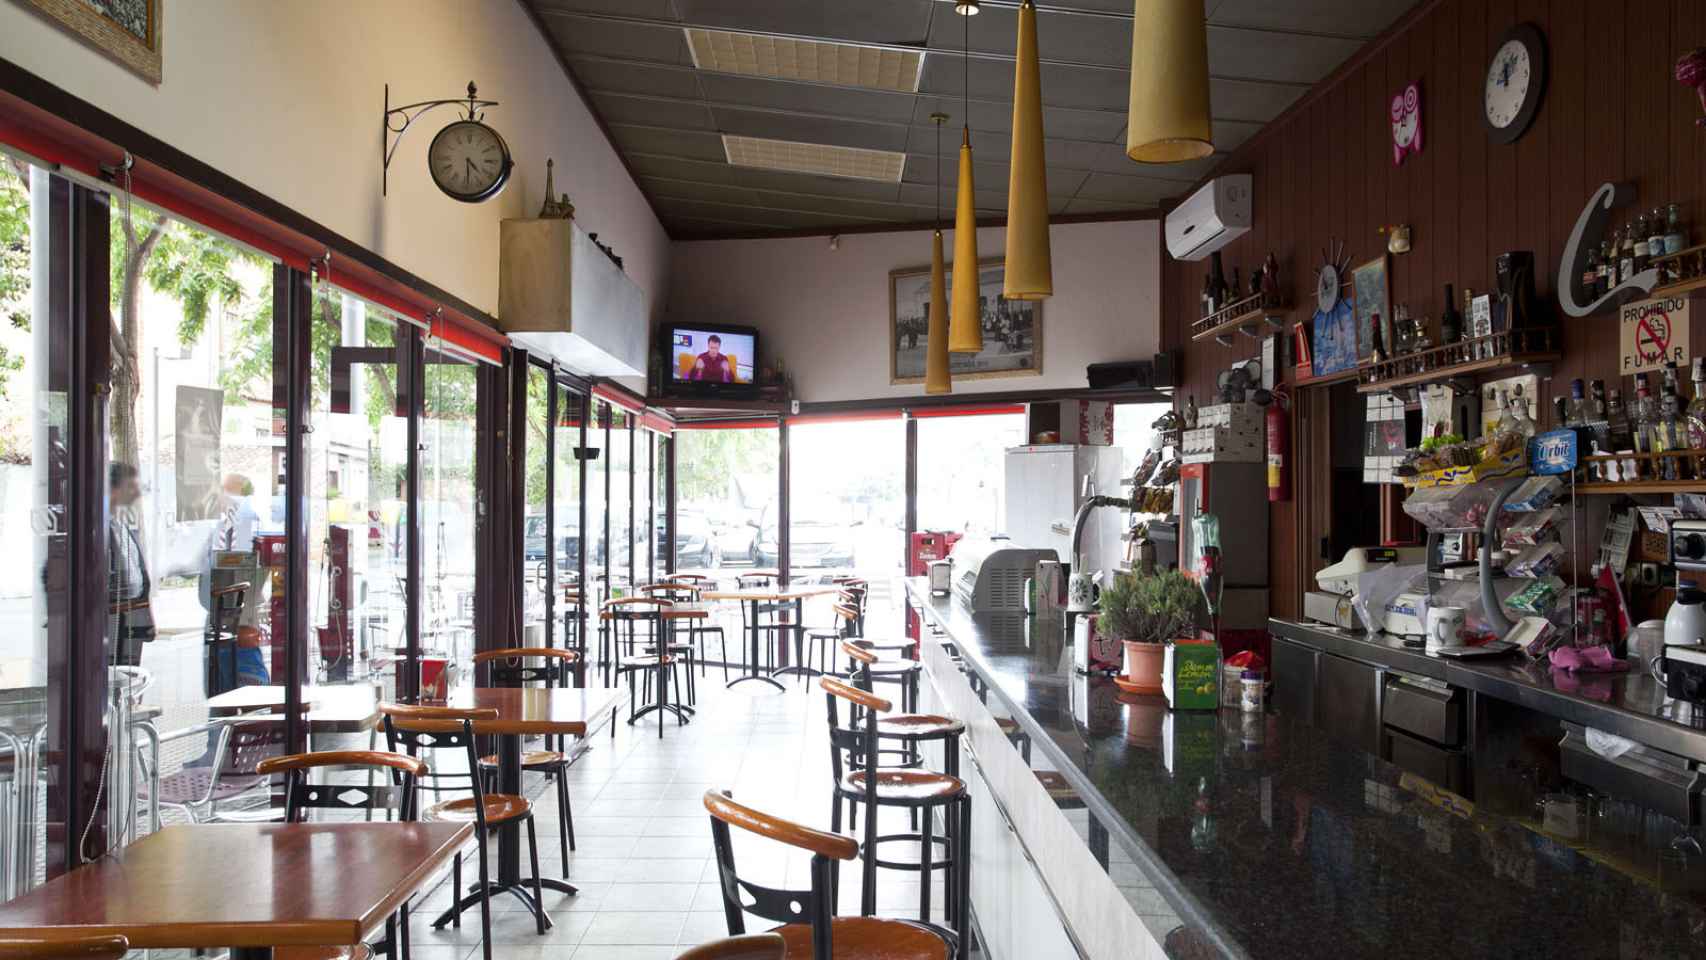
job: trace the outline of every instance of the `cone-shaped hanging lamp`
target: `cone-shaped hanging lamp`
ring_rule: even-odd
[[[1019,10],[1013,114],[1003,297],[1008,299],[1039,300],[1052,295],[1052,274],[1040,82],[1036,30],[1036,13],[1033,0],[1024,0]]]
[[[1208,70],[1206,25],[1201,0],[1136,0],[1133,28],[1126,155],[1135,161],[1151,163],[1176,162],[1204,157],[1213,153]]]
[[[945,113],[935,112],[929,117],[937,127],[936,158],[936,225],[933,231],[932,252],[932,265],[926,337],[927,347],[925,385],[925,394],[945,394],[951,392],[952,384],[948,344],[949,336],[949,315],[945,276],[944,243],[941,228],[941,128],[948,118]]]
[[[950,321],[949,351],[956,353],[980,353],[983,347],[980,306],[973,156],[969,138],[969,19],[964,38],[964,89],[966,122],[963,129],[959,158],[956,204],[954,269]],[[968,17],[977,13],[978,0],[956,0],[956,12]]]
[[[949,351],[949,314],[945,278],[944,243],[942,231],[937,229],[933,231],[932,266],[927,334],[925,394],[946,394],[952,391]]]

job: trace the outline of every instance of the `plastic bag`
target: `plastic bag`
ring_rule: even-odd
[[[1425,564],[1392,564],[1358,574],[1353,599],[1353,606],[1358,616],[1371,632],[1383,629],[1387,606],[1401,594],[1407,592],[1417,592],[1425,598],[1427,589],[1427,572]],[[1425,600],[1417,611],[1418,622],[1426,625],[1426,605]]]

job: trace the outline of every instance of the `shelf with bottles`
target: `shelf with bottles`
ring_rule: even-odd
[[[1501,331],[1479,337],[1467,338],[1427,349],[1372,362],[1360,368],[1358,393],[1382,392],[1398,387],[1440,382],[1458,377],[1556,361],[1561,357],[1559,330],[1552,325]]]
[[[1285,325],[1284,314],[1290,307],[1278,293],[1253,293],[1197,321],[1192,324],[1192,341],[1214,338],[1226,345],[1230,345],[1232,332],[1241,332],[1252,338],[1258,338],[1283,329]]]
[[[1573,488],[1576,493],[1590,495],[1706,493],[1706,450],[1681,449],[1652,453],[1588,454],[1580,458],[1583,471],[1588,477],[1624,476],[1632,472],[1637,475],[1629,479],[1598,479],[1577,483]]]
[[[1659,269],[1664,280],[1649,293],[1652,298],[1676,297],[1698,289],[1706,288],[1706,244],[1701,244],[1651,259],[1650,265]]]

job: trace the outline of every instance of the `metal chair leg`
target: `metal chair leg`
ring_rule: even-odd
[[[538,909],[535,913],[538,932],[542,936],[546,931],[546,920],[542,894],[542,883],[538,855],[535,819],[529,814],[525,819],[528,836],[528,844],[533,877],[534,899]]]

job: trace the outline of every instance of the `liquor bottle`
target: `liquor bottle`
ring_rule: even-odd
[[[1212,289],[1212,279],[1209,275],[1205,274],[1203,289],[1200,295],[1200,308],[1202,317],[1206,318],[1214,312]]]
[[[1383,326],[1380,313],[1376,311],[1371,314],[1372,337],[1371,342],[1371,361],[1378,364],[1390,358],[1384,343]]]
[[[1649,390],[1648,379],[1646,373],[1638,373],[1636,377],[1636,397],[1632,420],[1632,433],[1635,451],[1641,454],[1654,454],[1654,428],[1657,417],[1656,406]],[[1656,478],[1655,463],[1650,459],[1637,459],[1637,476],[1643,478]]]
[[[1228,302],[1227,296],[1228,288],[1222,260],[1219,250],[1211,255],[1210,271],[1209,272],[1213,302],[1216,310],[1224,308]]]
[[[1463,316],[1456,307],[1453,288],[1453,284],[1444,284],[1444,307],[1440,319],[1441,345],[1453,343],[1462,338],[1463,334]]]
[[[1239,268],[1235,266],[1232,271],[1229,291],[1228,302],[1235,302],[1243,297]]]
[[[1604,423],[1607,417],[1605,385],[1603,379],[1593,379],[1589,385],[1589,403],[1587,420],[1591,423]]]
[[[1499,387],[1497,393],[1497,408],[1499,415],[1493,431],[1495,435],[1505,434],[1516,430],[1516,424],[1513,413],[1509,391],[1503,387]]]
[[[1590,301],[1599,298],[1598,285],[1600,273],[1598,251],[1590,246],[1580,281],[1583,297]]]
[[[1532,438],[1538,431],[1537,424],[1529,413],[1527,404],[1519,393],[1511,399],[1511,417],[1516,431],[1525,438]]]
[[[1665,237],[1665,250],[1667,255],[1678,253],[1687,246],[1686,228],[1682,222],[1680,204],[1670,203],[1667,209],[1667,221]],[[1676,261],[1671,261],[1666,264],[1663,279],[1667,282],[1674,282],[1681,278],[1680,263]]]
[[[1632,226],[1633,238],[1633,271],[1637,274],[1644,271],[1647,267],[1650,257],[1650,245],[1649,241],[1650,231],[1646,214],[1638,214]]]
[[[1654,453],[1673,452],[1684,448],[1683,429],[1680,417],[1678,396],[1667,384],[1663,390],[1656,419],[1654,423]],[[1682,458],[1668,456],[1660,458],[1657,476],[1666,480],[1685,480],[1685,464]]]
[[[1607,453],[1622,453],[1635,451],[1632,425],[1620,389],[1611,389],[1609,397],[1607,412]],[[1637,475],[1636,463],[1632,460],[1618,460],[1616,464],[1616,475],[1605,479],[1634,479]]]
[[[1664,212],[1656,206],[1648,216],[1649,263],[1665,255],[1666,251],[1665,237],[1665,223]]]
[[[1598,284],[1596,296],[1603,296],[1607,293],[1616,285],[1615,274],[1615,258],[1611,250],[1611,240],[1602,240],[1600,245],[1597,271],[1598,275]]]
[[[1566,429],[1570,427],[1569,398],[1560,395],[1554,397],[1555,429]]]
[[[1574,428],[1585,426],[1587,419],[1588,408],[1584,392],[1584,381],[1580,378],[1576,378],[1571,381],[1566,426]]]
[[[1625,225],[1619,241],[1618,264],[1618,283],[1627,282],[1634,274],[1634,248],[1633,229],[1632,225]]]
[[[1706,357],[1697,356],[1693,360],[1691,371],[1694,391],[1694,396],[1687,408],[1684,417],[1689,448],[1702,453],[1693,458],[1696,476],[1706,478]]]

